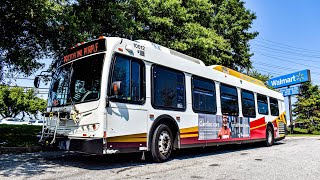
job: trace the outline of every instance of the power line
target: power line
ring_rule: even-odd
[[[291,61],[284,59],[283,59],[276,57],[264,54],[260,54],[260,55],[271,58],[276,59],[283,61],[289,62],[295,64],[304,66],[309,67],[317,68],[320,69],[320,66],[315,66],[303,64],[292,61]]]
[[[318,50],[314,50],[298,47],[297,47],[289,45],[274,41],[269,40],[259,37],[256,39],[254,40],[259,42],[260,41],[260,42],[264,41],[266,41],[262,43],[271,44],[275,46],[280,46],[278,45],[288,47],[294,49],[299,49],[305,51],[313,52],[317,54],[320,54],[320,51]],[[261,39],[262,41],[258,40]],[[277,45],[274,45],[275,44]]]
[[[295,69],[287,67],[272,65],[266,63],[254,62],[253,62],[254,64],[261,65],[265,67],[266,66],[278,69],[284,70],[299,71],[302,69]],[[312,74],[315,74],[320,75],[320,73],[318,72],[311,71]]]
[[[287,51],[282,49],[272,48],[274,47],[269,47],[264,45],[260,45],[258,44],[252,43],[253,45],[264,48],[265,49],[276,51],[286,54],[293,54],[297,56],[305,57],[320,58],[320,54],[319,56],[316,56],[308,54],[304,54],[291,51]]]
[[[315,60],[307,59],[295,58],[297,57],[282,56],[276,55],[278,57],[282,58],[295,59],[293,60],[303,61],[316,62],[320,62],[320,60]],[[258,51],[253,52],[259,54],[264,54],[272,56],[273,56],[276,54],[263,53],[265,52]]]

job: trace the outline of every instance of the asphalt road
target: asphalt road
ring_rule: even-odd
[[[311,179],[318,180],[320,177],[320,136],[314,137],[291,137],[276,143],[273,147],[264,147],[259,144],[234,145],[205,148],[200,148],[181,150],[175,153],[173,158],[169,161],[164,163],[152,163],[140,160],[140,154],[135,154],[104,156],[96,156],[64,152],[48,152],[17,154],[4,154],[0,155],[0,179],[70,179],[176,179],[218,179],[222,180],[235,179],[273,179],[290,180],[297,179],[301,180],[306,179]]]

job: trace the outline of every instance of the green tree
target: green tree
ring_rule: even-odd
[[[210,0],[213,2],[215,9],[215,14],[213,17],[213,27],[217,32],[221,36],[228,41],[231,47],[230,53],[231,53],[233,61],[225,62],[223,64],[228,67],[239,70],[248,68],[252,67],[250,57],[254,54],[250,53],[250,48],[249,41],[257,36],[259,32],[249,32],[248,29],[250,29],[253,21],[256,19],[256,15],[249,10],[245,8],[243,0]]]
[[[140,39],[148,40],[203,60],[207,65],[220,64],[238,70],[251,66],[249,41],[257,36],[257,32],[249,32],[252,22],[256,17],[253,13],[245,8],[242,0],[108,0],[80,0],[74,1],[62,0],[38,0],[24,1],[13,0],[0,3],[0,24],[3,29],[0,33],[1,38],[0,43],[0,72],[5,67],[28,75],[43,66],[37,61],[45,56],[51,56],[54,60],[54,64],[60,61],[65,51],[77,42],[90,40],[100,35],[113,36],[118,36],[135,40]]]
[[[265,85],[267,85],[266,83],[271,77],[272,79],[272,75],[270,74],[263,74],[259,72],[259,71],[255,69],[250,69],[252,70],[248,70],[250,71],[246,73],[247,75],[257,79],[265,83]]]
[[[297,96],[297,100],[294,106],[293,112],[296,117],[295,122],[302,123],[303,123],[308,131],[308,133],[312,133],[317,127],[319,130],[320,118],[320,91],[319,86],[315,85],[313,85],[309,82],[305,83],[301,86],[301,94]]]
[[[38,113],[44,111],[46,107],[46,101],[42,99],[35,96],[35,92],[31,89],[26,92],[25,93],[23,88],[16,87],[0,86],[0,115],[3,117],[15,117],[21,113],[25,116],[25,113],[30,116],[34,116],[36,119]]]
[[[3,0],[0,4],[0,25],[1,29],[0,34],[0,81],[3,77],[3,72],[5,67],[11,71],[17,71],[26,75],[29,75],[43,66],[38,60],[44,57],[52,55],[52,49],[50,46],[50,40],[55,39],[56,35],[54,32],[58,27],[56,17],[58,16],[62,6],[58,6],[57,1],[47,0],[31,0],[27,1],[11,0]]]
[[[92,37],[98,34],[104,34],[110,36],[116,36],[125,37],[131,39],[145,39],[200,59],[207,65],[220,64],[237,70],[241,69],[252,66],[249,59],[251,56],[248,42],[257,36],[257,32],[247,32],[256,16],[253,13],[246,9],[243,2],[239,0],[222,0],[218,1],[202,0],[144,0],[108,1],[98,0],[92,1],[78,0],[78,3],[73,4],[70,13],[77,15],[77,22],[80,33],[88,37]]]

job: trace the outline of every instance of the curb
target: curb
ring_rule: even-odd
[[[42,150],[44,149],[40,146],[33,146],[31,147],[0,147],[0,154],[15,153],[24,153],[37,152]]]

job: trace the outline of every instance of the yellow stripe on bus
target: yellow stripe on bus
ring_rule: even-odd
[[[127,135],[123,136],[111,137],[107,137],[107,142],[146,142],[147,140],[147,135],[146,133],[143,133],[139,134]]]
[[[187,138],[194,137],[198,137],[198,134],[183,134],[179,136],[181,137],[179,138]]]
[[[261,127],[266,126],[266,124],[262,124],[264,125],[260,125],[255,127],[250,128],[250,130],[253,130]]]
[[[181,134],[186,133],[194,132],[198,132],[198,126],[195,126],[193,127],[180,129],[180,132]]]

